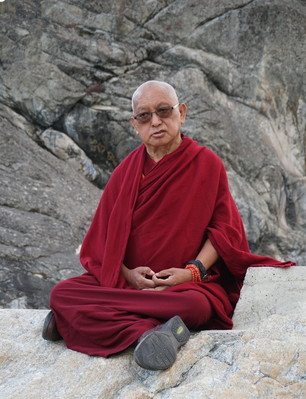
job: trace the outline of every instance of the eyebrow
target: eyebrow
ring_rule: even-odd
[[[147,106],[143,106],[141,107],[135,109],[137,109],[137,113],[145,111],[143,112],[150,112],[148,111],[147,110],[148,107]],[[162,102],[160,103],[156,106],[156,110],[157,109],[164,106],[171,106],[170,103]]]

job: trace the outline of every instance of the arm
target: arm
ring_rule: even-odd
[[[209,239],[207,239],[204,244],[202,248],[196,258],[196,260],[200,260],[204,266],[206,270],[206,271],[218,260],[219,256],[217,252],[211,243]]]

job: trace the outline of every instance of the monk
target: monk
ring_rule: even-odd
[[[268,257],[251,254],[240,215],[229,190],[226,171],[219,157],[206,147],[183,135],[181,128],[186,118],[186,104],[180,103],[173,87],[165,82],[149,81],[138,87],[132,98],[133,115],[130,122],[143,143],[127,156],[114,171],[105,189],[90,227],[82,244],[80,261],[86,271],[83,275],[60,282],[52,290],[50,300],[51,311],[44,322],[43,338],[53,340],[63,338],[68,348],[89,354],[107,357],[134,345],[134,357],[137,364],[145,369],[160,370],[169,368],[175,361],[178,349],[188,341],[190,330],[215,329],[232,329],[232,317],[248,266],[291,266],[292,262],[280,262]]]

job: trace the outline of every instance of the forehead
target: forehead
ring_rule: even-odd
[[[166,87],[158,85],[149,85],[151,86],[144,87],[140,90],[135,99],[135,109],[137,110],[141,109],[154,108],[159,105],[165,104],[170,105],[176,101],[174,93]]]

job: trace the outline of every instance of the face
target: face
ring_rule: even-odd
[[[137,134],[138,134],[148,150],[153,151],[162,147],[164,147],[169,153],[172,149],[176,149],[181,140],[180,129],[185,120],[186,114],[186,104],[181,104],[173,110],[169,117],[165,118],[160,117],[156,113],[152,114],[152,118],[147,122],[142,124],[137,119],[131,118],[132,124]],[[155,84],[144,85],[144,86],[136,97],[134,104],[134,115],[145,112],[154,112],[159,109],[176,105],[178,101],[175,91],[162,84],[154,83]]]

